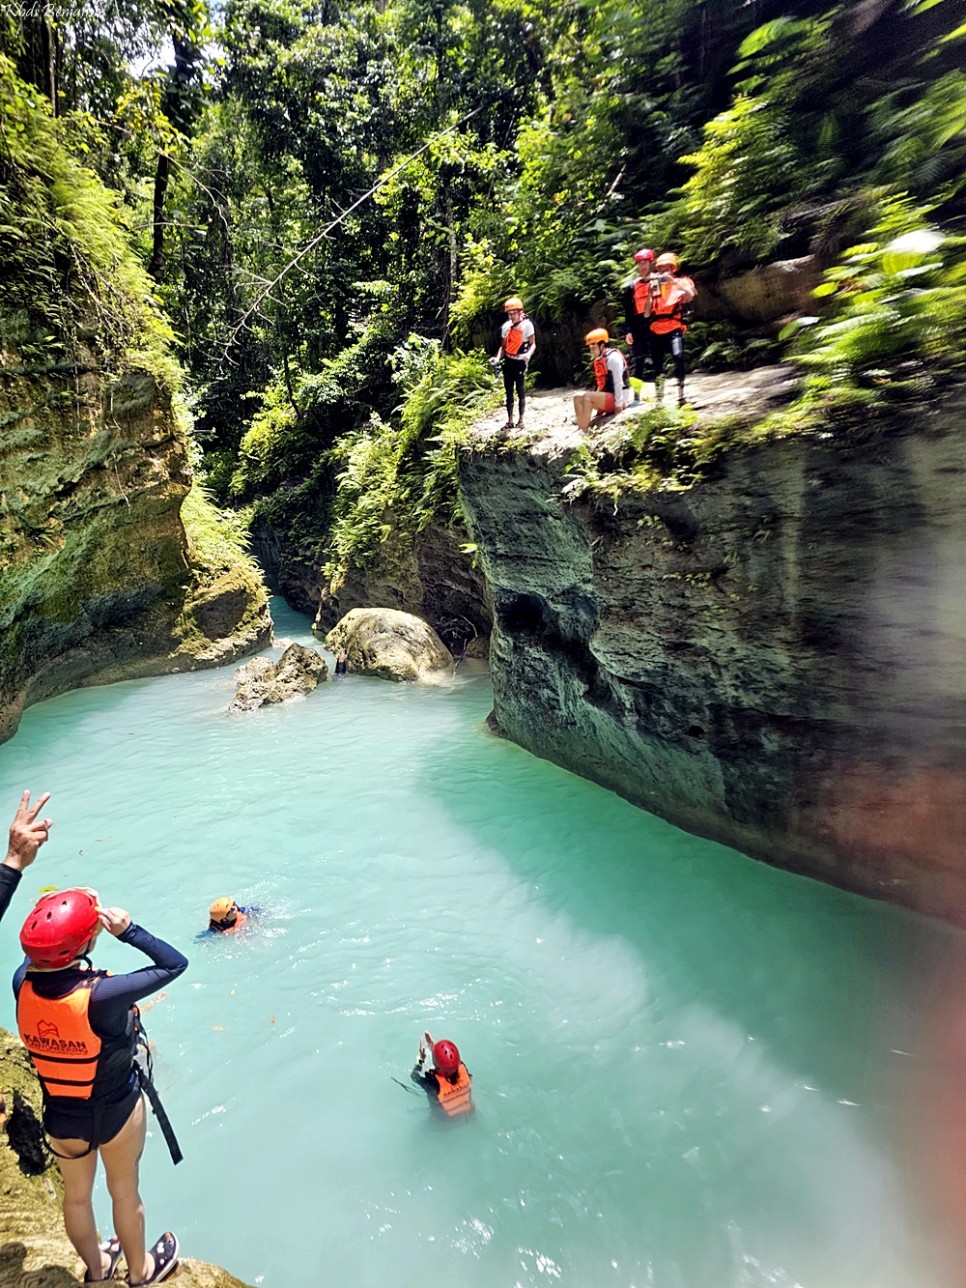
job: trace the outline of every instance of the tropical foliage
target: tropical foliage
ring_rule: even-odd
[[[333,568],[368,557],[393,523],[414,530],[431,515],[456,516],[455,455],[466,418],[493,397],[492,376],[475,354],[493,347],[501,299],[520,292],[544,335],[534,366],[543,383],[571,381],[588,317],[612,319],[632,250],[643,241],[676,248],[707,287],[772,258],[815,256],[826,274],[811,321],[783,332],[723,318],[696,326],[691,351],[721,365],[780,350],[801,357],[819,401],[833,384],[886,395],[960,363],[966,113],[962,15],[956,0],[569,0],[225,0],[141,0],[106,8],[90,0],[65,0],[52,6],[7,7],[0,16],[0,234],[11,310],[25,342],[43,346],[66,335],[68,300],[94,271],[141,308],[100,320],[107,346],[164,330],[152,298],[162,301],[184,366],[211,489]],[[34,162],[23,163],[26,130]]]

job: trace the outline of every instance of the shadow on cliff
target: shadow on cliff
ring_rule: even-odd
[[[52,1263],[33,1271],[26,1271],[27,1248],[22,1242],[13,1242],[4,1245],[0,1250],[0,1288],[77,1288],[78,1278],[62,1267]]]

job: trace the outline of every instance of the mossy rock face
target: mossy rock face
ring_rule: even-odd
[[[966,386],[956,386],[940,401],[883,417],[835,415],[792,435],[730,445],[704,477],[686,486],[673,481],[644,490],[628,484],[619,495],[574,492],[574,482],[605,457],[604,433],[579,442],[576,429],[551,425],[541,439],[484,448],[460,457],[461,497],[493,604],[495,624],[490,658],[496,725],[519,745],[617,792],[677,825],[785,867],[966,926],[966,738],[963,715],[966,686],[965,508]],[[704,398],[691,435],[710,432]],[[744,373],[733,378],[736,392],[752,383]]]
[[[229,539],[215,560],[196,555],[182,520],[182,506],[191,484],[185,420],[176,400],[181,376],[172,354],[172,332],[155,303],[153,285],[133,251],[115,199],[95,174],[77,161],[43,94],[21,81],[11,60],[0,53],[0,116],[5,120],[5,274],[0,306],[0,742],[14,732],[24,706],[77,685],[226,662],[265,645],[271,637],[266,595],[256,571]]]
[[[83,1280],[84,1268],[64,1233],[62,1215],[62,1184],[57,1167],[43,1148],[40,1123],[41,1101],[39,1086],[25,1051],[18,1038],[0,1028],[0,1090],[6,1105],[6,1118],[0,1121],[0,1288],[73,1288]],[[184,1258],[168,1282],[183,1288],[249,1288],[246,1284],[219,1267]]]
[[[0,441],[0,741],[14,733],[24,706],[79,685],[221,664],[265,646],[272,636],[266,594],[256,572],[247,565],[210,571],[194,563],[180,512],[190,485],[186,443],[165,388],[148,372],[129,372],[118,378],[89,371],[77,377],[17,376],[0,382],[0,421],[16,427]]]

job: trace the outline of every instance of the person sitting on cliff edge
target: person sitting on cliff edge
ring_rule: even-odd
[[[629,393],[629,380],[627,364],[623,354],[611,345],[609,333],[605,328],[594,328],[585,337],[593,363],[596,390],[592,392],[581,392],[574,395],[574,408],[578,427],[583,433],[590,427],[592,415],[596,411],[595,420],[602,420],[605,416],[624,410],[628,403]]]

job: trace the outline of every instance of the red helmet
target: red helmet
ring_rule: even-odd
[[[55,968],[67,966],[90,940],[99,924],[96,898],[86,889],[72,888],[47,894],[39,900],[24,922],[20,935],[20,941],[24,952],[33,965],[40,967]]]
[[[640,248],[634,255],[635,262],[651,261],[655,261],[655,254],[653,250],[649,248]]]
[[[447,1040],[442,1040],[435,1043],[433,1050],[433,1056],[434,1066],[437,1072],[447,1076],[453,1075],[458,1071],[460,1063],[460,1054],[455,1044]]]

